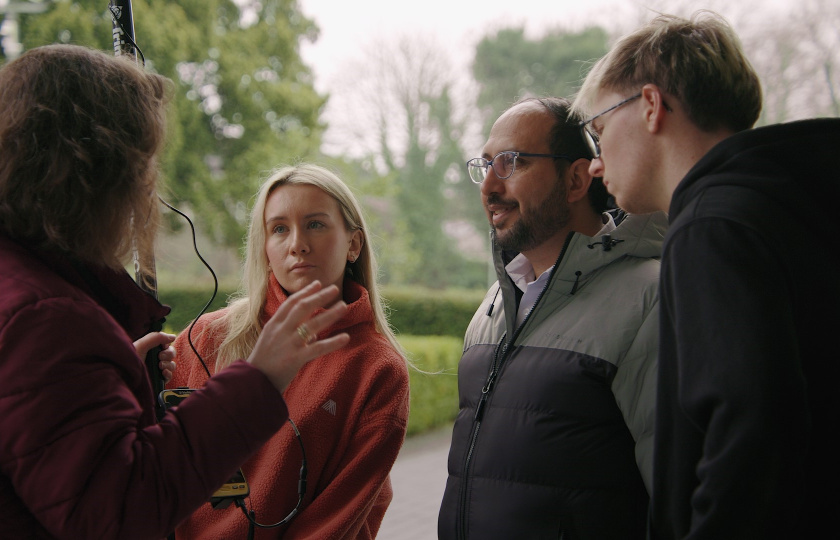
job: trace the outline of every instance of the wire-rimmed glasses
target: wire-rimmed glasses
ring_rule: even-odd
[[[579,123],[582,135],[591,153],[593,158],[599,158],[601,154],[601,150],[599,142],[599,136],[597,132],[591,128],[591,123],[598,118],[640,97],[643,94],[640,92],[622,100],[599,113],[584,120]]]
[[[498,179],[508,179],[515,171],[517,157],[542,157],[574,161],[573,157],[562,154],[548,154],[530,153],[514,151],[501,151],[490,160],[481,157],[470,159],[467,163],[467,167],[471,180],[476,184],[481,184],[484,180],[490,167],[492,167]]]

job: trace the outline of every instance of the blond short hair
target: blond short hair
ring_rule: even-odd
[[[644,26],[620,39],[607,54],[596,63],[588,74],[575,100],[574,109],[591,113],[591,105],[600,91],[607,90],[629,94],[638,91],[643,85],[651,83],[680,101],[692,121],[703,131],[712,131],[723,128],[736,132],[751,128],[758,119],[762,105],[762,91],[758,76],[742,49],[741,43],[733,29],[723,17],[711,11],[700,10],[687,19],[671,15],[659,15]]]

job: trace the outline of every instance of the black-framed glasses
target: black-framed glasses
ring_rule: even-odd
[[[557,159],[565,159],[569,161],[574,161],[573,157],[562,154],[550,154],[530,153],[514,151],[504,151],[499,153],[490,160],[481,157],[470,159],[467,163],[467,168],[472,181],[477,184],[481,184],[484,180],[490,167],[492,167],[498,179],[508,179],[515,171],[517,157],[541,157]]]
[[[590,150],[593,158],[599,158],[601,154],[601,150],[599,142],[599,135],[591,128],[591,123],[598,118],[632,101],[641,97],[642,93],[640,92],[622,100],[599,113],[584,120],[579,123],[582,135]]]

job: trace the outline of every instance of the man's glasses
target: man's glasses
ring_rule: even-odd
[[[599,158],[601,154],[601,150],[599,142],[599,136],[592,127],[591,123],[598,118],[640,97],[643,94],[640,92],[623,100],[591,117],[580,122],[580,126],[582,135],[590,150],[593,158]]]
[[[514,151],[504,151],[499,153],[490,160],[483,158],[476,158],[470,159],[467,163],[467,167],[471,180],[477,184],[481,184],[484,180],[490,167],[492,167],[495,174],[499,179],[508,179],[515,171],[517,157],[541,157],[559,159],[565,159],[569,161],[574,161],[574,158],[567,155],[562,155],[529,153]]]

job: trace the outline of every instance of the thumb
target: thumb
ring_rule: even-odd
[[[174,335],[161,332],[152,332],[140,338],[134,342],[135,349],[140,357],[145,357],[150,350],[157,346],[161,346],[165,348],[177,337]]]

